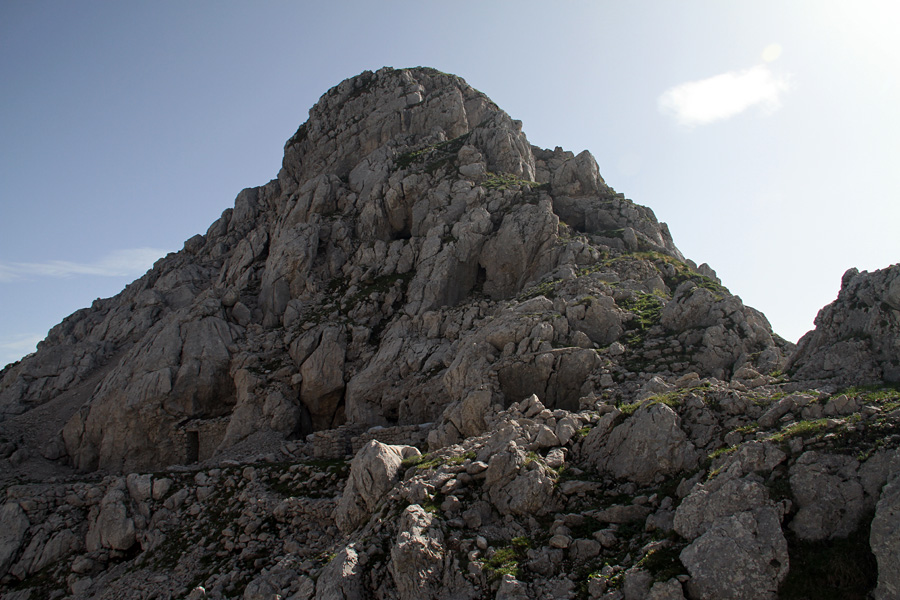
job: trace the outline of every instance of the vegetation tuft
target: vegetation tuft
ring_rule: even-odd
[[[522,536],[513,538],[507,546],[499,548],[487,560],[483,569],[489,581],[492,582],[498,580],[508,574],[518,579],[521,575],[520,567],[520,563],[526,560],[528,550],[533,548],[534,544],[530,538]]]

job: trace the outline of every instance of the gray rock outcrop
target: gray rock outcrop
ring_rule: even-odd
[[[843,385],[879,383],[883,381],[900,382],[900,290],[900,263],[871,273],[850,268],[842,277],[841,289],[836,300],[819,311],[815,321],[816,328],[801,339],[796,352],[791,358],[788,367],[797,380],[835,380]]]
[[[443,420],[440,443],[451,443],[482,425],[452,406],[485,391],[501,408],[536,393],[550,409],[578,410],[578,399],[601,391],[646,360],[645,376],[619,389],[623,396],[633,395],[656,371],[678,376],[690,371],[725,378],[746,365],[767,372],[782,366],[786,349],[764,319],[679,253],[666,227],[650,211],[617,193],[604,182],[592,155],[531,147],[518,123],[458,77],[423,68],[367,72],[341,83],[323,96],[287,144],[277,180],[243,191],[204,235],[196,235],[117,296],[75,313],[52,331],[36,354],[4,370],[0,379],[0,411],[11,429],[26,424],[40,430],[31,453],[87,471],[124,472],[208,460],[264,430],[288,439],[342,426],[409,425]],[[40,409],[53,417],[39,427],[34,419]],[[618,352],[596,353],[617,343]]]
[[[26,533],[30,525],[28,518],[17,503],[7,502],[0,510],[0,578],[7,573],[24,541]]]
[[[830,455],[812,451],[802,454],[790,470],[790,485],[800,508],[789,526],[801,539],[817,541],[835,537],[845,537],[857,529],[864,509],[864,492],[857,474],[858,462],[850,456]]]
[[[633,416],[611,431],[608,439],[599,452],[591,458],[599,470],[607,471],[617,477],[643,484],[650,483],[660,477],[664,477],[696,467],[698,453],[680,426],[682,420],[671,408],[661,403],[649,403],[640,407]]]
[[[704,600],[723,599],[739,600],[777,598],[778,586],[787,574],[788,568],[787,544],[782,533],[777,513],[770,509],[758,509],[736,513],[718,520],[681,553],[681,559],[691,574],[688,589],[690,597]]]
[[[351,546],[343,549],[334,556],[322,572],[316,584],[315,600],[357,600],[365,597],[363,582],[362,564],[360,566],[358,554]]]
[[[727,471],[708,483],[696,485],[675,512],[674,528],[677,533],[691,542],[680,554],[681,560],[692,576],[687,586],[691,597],[707,599],[720,598],[776,598],[778,587],[788,573],[789,563],[787,542],[781,528],[782,510],[771,501],[765,487],[755,480],[753,475],[739,478],[741,472]]]
[[[878,600],[886,600],[900,596],[900,536],[900,470],[897,470],[882,490],[871,525],[870,540],[871,549],[878,562],[878,584],[873,596]]]
[[[420,454],[416,448],[409,446],[391,446],[373,440],[360,450],[351,463],[349,477],[341,499],[336,508],[335,519],[338,526],[343,532],[349,532],[369,517],[382,497],[394,486],[403,460]]]

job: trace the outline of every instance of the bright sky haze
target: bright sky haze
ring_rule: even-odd
[[[900,41],[900,4],[888,0],[755,2],[669,1],[336,2],[232,1],[77,2],[37,1],[0,3],[0,365],[20,359],[69,313],[117,292],[196,233],[203,233],[243,188],[265,184],[278,174],[284,145],[325,90],[368,68],[428,66],[461,76],[518,120],[532,144],[594,154],[606,182],[668,223],[677,246],[693,261],[709,263],[732,292],[767,315],[775,331],[792,342],[811,329],[817,311],[836,297],[845,269],[876,270],[900,261]]]

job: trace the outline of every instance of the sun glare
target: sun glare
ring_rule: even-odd
[[[781,44],[777,43],[772,43],[765,47],[762,53],[762,60],[766,62],[772,62],[776,60],[780,57],[782,52],[782,48]]]

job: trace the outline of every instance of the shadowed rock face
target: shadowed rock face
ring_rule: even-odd
[[[773,335],[767,321],[720,285],[711,269],[686,261],[650,209],[635,204],[607,186],[592,155],[531,147],[519,123],[458,77],[419,68],[362,73],[326,92],[287,144],[279,177],[261,187],[244,190],[208,231],[187,241],[183,250],[164,258],[120,294],[73,314],[51,332],[36,354],[4,370],[0,382],[0,412],[9,423],[22,421],[35,408],[68,394],[64,422],[47,423],[45,439],[60,433],[70,463],[80,469],[122,471],[180,463],[198,454],[182,440],[192,438],[201,460],[261,429],[292,437],[348,423],[369,426],[436,422],[447,408],[479,390],[491,394],[490,403],[505,405],[536,393],[551,407],[575,409],[581,397],[615,387],[622,398],[637,394],[652,375],[676,377],[691,371],[726,379],[745,365],[765,373],[782,366],[787,345]]]

